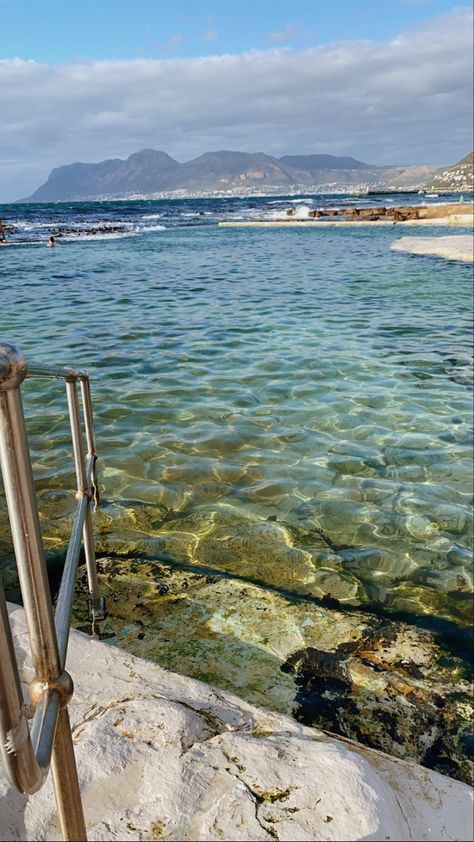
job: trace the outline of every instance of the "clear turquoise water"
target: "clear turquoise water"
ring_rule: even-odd
[[[391,242],[404,233],[395,228],[223,229],[211,224],[195,225],[186,223],[130,236],[64,242],[54,251],[33,244],[0,250],[1,300],[0,335],[17,343],[27,355],[43,362],[73,364],[88,368],[92,377],[103,498],[113,512],[139,510],[147,503],[163,512],[227,512],[237,521],[276,519],[293,527],[325,534],[325,544],[311,555],[314,575],[299,579],[288,562],[288,584],[294,590],[359,603],[368,602],[415,617],[419,612],[463,625],[468,622],[465,599],[472,585],[472,347],[472,268],[462,263],[389,251]],[[42,388],[27,382],[24,391],[39,493],[53,496],[61,487],[72,487],[64,398],[55,383]],[[186,213],[206,211],[212,224],[227,205],[188,202]],[[426,229],[411,228],[409,234],[426,236]],[[430,228],[431,236],[453,230]],[[335,579],[317,574],[335,570]],[[166,218],[166,203],[156,203]]]

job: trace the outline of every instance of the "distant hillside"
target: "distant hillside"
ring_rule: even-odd
[[[276,185],[291,183],[291,177],[280,164],[279,160],[263,153],[246,153],[222,150],[215,152],[208,152],[189,162],[182,164],[177,176],[176,189],[230,189],[251,184],[259,184],[263,183]]]
[[[164,152],[145,149],[138,153],[132,154],[127,160],[113,159],[94,164],[78,163],[63,166],[53,169],[47,181],[40,187],[25,202],[67,201],[104,195],[117,196],[133,192],[147,193],[155,191],[157,183],[165,185],[180,164]]]
[[[179,163],[163,151],[146,149],[129,156],[126,160],[112,159],[93,164],[76,163],[55,168],[45,183],[30,196],[20,202],[46,202],[135,197],[150,197],[169,194],[178,191],[196,195],[201,193],[240,194],[314,191],[327,192],[341,192],[367,185],[381,189],[390,184],[394,189],[417,188],[441,171],[442,167],[378,167],[349,157],[326,155],[288,155],[278,158],[262,153],[247,153],[224,150],[206,153],[188,162]]]
[[[327,154],[319,155],[288,155],[284,156],[279,159],[280,164],[291,168],[295,170],[313,172],[321,170],[330,170],[343,169],[355,170],[374,169],[374,166],[359,161],[351,157],[339,157]]]
[[[466,192],[474,190],[474,150],[452,167],[444,171],[435,178],[429,185],[427,189],[434,192]]]

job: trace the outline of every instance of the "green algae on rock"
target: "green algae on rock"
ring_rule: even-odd
[[[469,727],[467,686],[463,676],[463,662],[454,657],[455,647],[443,649],[440,636],[429,633],[428,629],[447,629],[457,647],[459,639],[465,640],[472,616],[468,550],[451,539],[455,529],[465,528],[454,493],[437,512],[439,524],[453,530],[451,536],[429,529],[428,502],[415,500],[402,489],[394,503],[391,520],[385,511],[366,523],[367,536],[340,519],[336,497],[316,500],[310,511],[304,506],[295,520],[286,520],[273,515],[265,520],[224,501],[217,507],[205,504],[198,509],[168,510],[163,506],[134,500],[103,504],[94,517],[103,586],[108,600],[109,616],[99,627],[102,637],[169,668],[221,686],[263,706],[281,711],[404,757],[410,757],[467,780],[468,775]],[[45,487],[39,491],[40,513],[51,570],[59,569],[68,538],[74,496]],[[372,512],[391,492],[385,480],[364,480],[357,487],[363,494],[358,517],[366,517],[364,506],[369,502]],[[10,597],[18,601],[11,547],[7,538],[0,543],[2,571]],[[376,546],[369,540],[371,528],[400,535],[401,547]],[[356,493],[352,477],[333,487],[337,497]],[[410,529],[418,535],[408,554],[402,542],[408,516]],[[84,598],[76,614],[77,624],[88,627]],[[393,658],[383,642],[388,634],[395,637]],[[430,654],[428,661],[418,662],[426,648]],[[6,535],[7,523],[0,522],[1,533]],[[433,550],[442,561],[433,564]],[[416,509],[406,516],[407,505]]]
[[[96,631],[106,640],[165,667],[235,692],[249,701],[343,735],[402,758],[412,759],[462,780],[470,780],[471,769],[468,748],[472,699],[462,660],[447,655],[432,633],[348,607],[329,607],[311,596],[300,598],[236,578],[182,569],[149,558],[101,558],[99,579],[108,604],[108,618],[96,624]],[[75,626],[89,631],[85,598],[80,596],[75,616]]]

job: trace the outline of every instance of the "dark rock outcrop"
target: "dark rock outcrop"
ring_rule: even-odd
[[[333,652],[309,647],[293,653],[281,667],[282,671],[293,675],[298,688],[294,716],[306,725],[315,725],[400,757],[410,756],[418,762],[445,774],[470,782],[472,774],[471,744],[473,737],[471,724],[463,715],[463,705],[470,704],[469,681],[438,683],[443,668],[440,653],[436,657],[431,634],[413,628],[409,629],[389,621],[365,629],[359,640],[342,642]]]
[[[382,206],[370,208],[359,208],[355,207],[338,209],[312,210],[308,212],[308,218],[317,219],[330,219],[337,218],[346,221],[372,221],[387,220],[395,222],[401,222],[411,220],[441,219],[454,214],[467,213],[472,212],[472,204],[453,203],[448,204],[409,206],[395,206],[387,208]],[[296,215],[296,209],[290,208],[285,212],[290,218]]]

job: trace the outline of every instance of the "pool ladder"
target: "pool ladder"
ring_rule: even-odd
[[[91,515],[91,509],[98,501],[95,442],[89,376],[73,368],[53,368],[28,362],[16,346],[8,342],[0,342],[0,464],[23,602],[28,628],[35,677],[29,687],[31,702],[36,707],[30,727],[27,719],[3,587],[0,583],[0,750],[10,783],[21,793],[32,794],[42,787],[51,768],[58,812],[64,840],[86,840],[86,832],[67,706],[73,695],[73,682],[65,668],[75,584],[80,552],[83,543],[86,560],[90,609],[93,620],[104,617],[104,604],[99,593]],[[21,399],[20,388],[25,378],[58,378],[65,381],[72,438],[77,486],[77,507],[73,523],[54,615],[51,601],[29,450]],[[84,452],[78,382],[80,389],[87,453]]]

